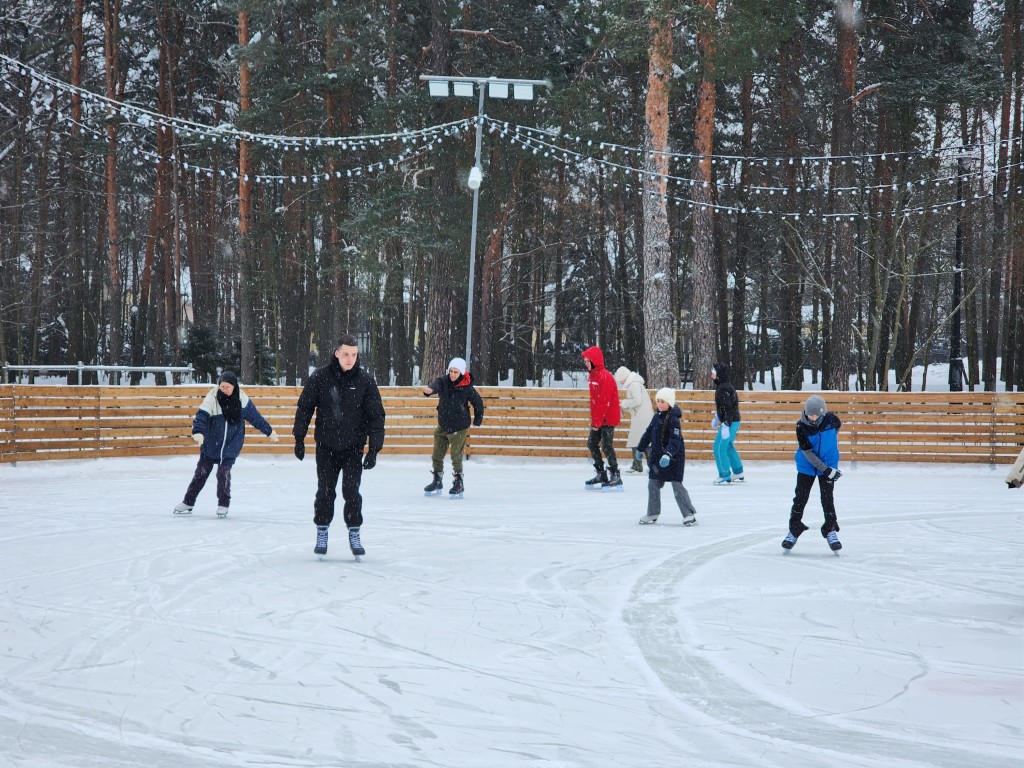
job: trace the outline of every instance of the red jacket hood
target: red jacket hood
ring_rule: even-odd
[[[595,370],[604,369],[604,358],[602,350],[596,346],[591,346],[584,351],[580,356],[590,360],[593,365]]]

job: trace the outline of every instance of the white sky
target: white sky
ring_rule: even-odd
[[[0,765],[21,768],[287,766],[474,768],[751,767],[971,768],[1020,766],[1024,747],[1024,492],[1006,489],[1003,466],[846,465],[835,491],[844,550],[834,558],[818,532],[821,509],[813,496],[804,519],[811,527],[790,555],[781,554],[795,474],[792,463],[747,463],[745,487],[714,488],[711,464],[690,462],[686,478],[700,524],[685,529],[666,489],[661,523],[637,526],[646,504],[646,478],[626,475],[624,494],[583,491],[588,461],[472,459],[466,465],[466,499],[423,498],[430,459],[385,454],[364,478],[366,558],[355,564],[347,550],[340,513],[326,561],[312,555],[315,462],[243,454],[235,469],[231,515],[218,521],[212,479],[190,519],[171,516],[195,465],[186,457],[0,465]]]

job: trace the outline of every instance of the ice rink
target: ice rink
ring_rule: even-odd
[[[1007,467],[846,464],[835,491],[844,550],[835,558],[818,532],[822,514],[814,492],[805,519],[811,527],[788,557],[781,553],[796,472],[792,463],[747,463],[745,487],[713,488],[713,466],[690,462],[685,477],[700,523],[685,529],[666,489],[661,523],[638,527],[646,502],[646,477],[626,475],[624,493],[585,492],[588,461],[473,459],[466,464],[466,499],[423,498],[430,459],[385,454],[363,480],[366,558],[357,565],[347,550],[340,510],[326,561],[312,555],[315,461],[243,454],[234,470],[231,514],[216,520],[215,481],[208,483],[191,518],[172,517],[194,467],[193,457],[0,464],[0,765],[39,768],[202,768],[216,766],[340,766],[355,768],[655,768],[1020,767],[1024,750],[1024,490],[1009,491],[1001,480]]]

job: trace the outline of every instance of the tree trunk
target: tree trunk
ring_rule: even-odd
[[[828,352],[823,372],[823,388],[829,390],[849,390],[849,371],[854,310],[855,263],[853,243],[852,199],[850,195],[834,198],[833,210],[837,215],[834,228],[834,261],[831,269],[833,305]],[[852,153],[854,136],[854,109],[853,96],[855,91],[858,38],[856,23],[858,12],[854,0],[836,0],[836,43],[837,47],[836,92],[834,103],[832,154],[841,156]],[[834,166],[834,186],[853,187],[853,164]]]
[[[425,322],[425,339],[420,382],[427,381],[444,371],[453,349],[452,330],[452,312],[456,305],[455,288],[453,277],[456,271],[454,254],[447,248],[442,247],[433,250]],[[449,8],[450,0],[431,0],[431,72],[436,75],[448,75],[451,70],[451,33]],[[435,194],[439,210],[452,211],[455,207],[455,183],[454,169],[443,165],[438,170],[438,181]]]
[[[107,146],[105,188],[107,227],[107,272],[109,304],[109,341],[107,349],[108,359],[113,365],[122,363],[123,343],[122,339],[123,307],[120,255],[119,207],[117,173],[117,154],[118,144],[117,121],[118,116],[109,112],[106,124]],[[120,23],[120,0],[104,0],[104,36],[106,95],[109,100],[119,101],[119,90],[120,74],[118,48]]]
[[[252,261],[252,199],[254,166],[252,160],[250,143],[243,138],[239,143],[239,250],[238,254],[240,279],[238,296],[240,321],[240,371],[241,381],[248,383],[261,383],[256,381],[256,317],[254,280],[256,276]],[[242,116],[251,109],[251,78],[249,64],[243,52],[239,64],[239,109]],[[244,49],[249,43],[248,15],[243,10],[239,15],[239,45]]]
[[[717,358],[715,319],[717,276],[713,238],[711,182],[711,155],[713,151],[714,125],[716,102],[714,61],[717,0],[699,0],[702,12],[698,28],[697,45],[702,67],[701,79],[697,87],[694,148],[695,155],[692,234],[693,248],[693,297],[692,301],[693,349],[692,367],[694,389],[711,389],[711,369]]]
[[[784,390],[802,390],[804,360],[802,340],[803,333],[803,272],[802,268],[803,244],[794,220],[786,218],[782,224],[782,286],[780,322],[780,333],[782,360],[781,384]],[[785,154],[793,160],[783,166],[784,184],[788,192],[785,203],[787,213],[798,212],[798,166],[796,159],[799,154],[800,64],[802,57],[802,29],[798,26],[791,37],[780,46],[779,84],[780,88],[780,125],[785,141]]]

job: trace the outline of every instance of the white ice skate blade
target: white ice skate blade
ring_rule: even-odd
[[[362,561],[362,556],[360,555],[354,555],[354,562],[359,563],[363,562]]]
[[[458,494],[449,494],[449,499],[452,500],[460,500],[464,498],[464,493],[460,493]]]
[[[624,485],[619,485],[615,486],[602,487],[601,491],[606,493],[613,492],[624,492]]]
[[[656,523],[657,522],[657,518],[649,520],[642,519],[637,522],[641,525],[651,525]]]
[[[182,511],[173,510],[172,513],[175,516],[188,516],[192,515],[192,510],[188,510]]]
[[[424,492],[424,497],[436,497],[441,495],[444,489],[439,489],[436,491]]]
[[[695,519],[687,520],[683,520],[683,526],[689,527],[697,524],[697,520],[694,518]]]

